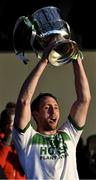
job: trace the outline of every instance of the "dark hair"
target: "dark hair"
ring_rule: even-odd
[[[14,102],[8,102],[5,107],[4,109],[0,114],[0,130],[5,133],[5,128],[7,124],[9,121],[8,110],[12,111],[10,110],[14,108],[15,109],[16,107],[16,103]],[[14,114],[15,112],[15,111],[14,109]]]
[[[58,101],[56,97],[50,93],[40,93],[33,101],[31,105],[31,112],[36,111],[40,110],[39,109],[39,106],[42,98],[48,96],[54,98],[58,104]]]
[[[16,108],[16,103],[14,102],[8,102],[6,105],[6,109],[9,108]]]

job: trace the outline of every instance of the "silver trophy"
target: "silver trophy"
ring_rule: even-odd
[[[55,66],[60,66],[64,64],[68,63],[73,59],[77,59],[78,55],[79,56],[83,59],[83,55],[81,51],[79,49],[78,45],[75,41],[71,40],[71,36],[70,27],[68,23],[64,20],[62,18],[60,14],[60,10],[56,7],[50,6],[47,7],[44,7],[40,9],[39,9],[32,14],[27,17],[23,16],[19,17],[16,22],[13,33],[13,44],[16,55],[16,56],[26,64],[27,64],[29,60],[25,55],[26,47],[31,48],[32,52],[36,52],[35,53],[39,60],[40,58],[41,60],[44,50],[49,46],[47,45],[51,44],[51,48],[49,51],[48,55],[48,59],[51,64]]]

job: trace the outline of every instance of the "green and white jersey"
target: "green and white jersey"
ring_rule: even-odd
[[[50,136],[40,134],[39,132],[35,131],[31,125],[31,123],[29,124],[28,125],[24,131],[16,130],[18,129],[14,128],[13,133],[13,138],[21,164],[25,172],[27,179],[37,180],[77,180],[79,179],[77,170],[76,161],[76,147],[79,139],[82,132],[82,130],[77,127],[72,119],[69,116],[69,118],[62,126],[55,135],[48,135]]]

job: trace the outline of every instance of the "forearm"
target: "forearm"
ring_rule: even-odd
[[[73,119],[75,120],[76,124],[80,127],[84,126],[86,119],[90,103],[91,98],[89,86],[88,80],[83,66],[82,61],[83,60],[79,59],[75,62],[73,62],[74,75],[75,81],[75,88],[77,96],[77,98],[75,102],[73,104],[71,108],[70,114]]]
[[[77,96],[77,100],[82,101],[89,101],[90,99],[90,92],[88,80],[86,74],[82,63],[83,63],[81,59],[79,59],[75,62],[73,62],[73,66],[75,79],[75,87]]]
[[[37,64],[37,65],[29,75],[28,77],[23,84],[23,85],[20,92],[19,99],[23,100],[21,101],[25,101],[29,103],[30,103],[34,94],[34,92],[36,88],[38,82],[43,72],[46,67],[48,62],[47,61],[47,60],[43,61],[42,61]]]

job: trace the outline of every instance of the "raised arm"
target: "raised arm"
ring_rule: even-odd
[[[87,116],[88,110],[90,103],[91,98],[89,86],[88,80],[85,72],[82,60],[79,57],[78,60],[74,62],[73,63],[74,76],[75,80],[75,88],[77,96],[77,99],[72,106],[70,113],[71,117],[75,120],[76,124],[80,127],[84,126]]]
[[[17,102],[16,110],[15,123],[16,126],[21,129],[24,129],[28,123],[31,119],[31,103],[33,95],[34,95],[35,89],[40,78],[42,74],[48,63],[48,60],[43,58],[41,59],[43,60],[39,61],[39,62],[29,75],[23,84],[23,85],[20,92]]]

